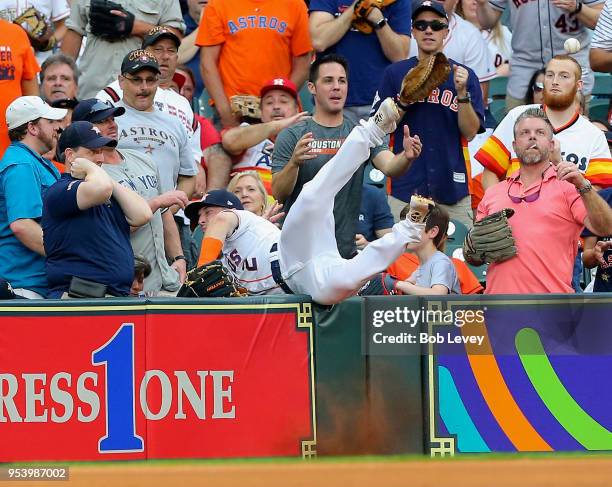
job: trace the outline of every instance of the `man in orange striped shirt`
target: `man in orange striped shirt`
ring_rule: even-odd
[[[543,108],[554,129],[554,136],[560,144],[562,158],[577,165],[586,178],[595,186],[601,188],[612,186],[612,159],[605,137],[601,131],[579,113],[579,105],[576,99],[576,92],[582,88],[582,68],[571,56],[559,55],[552,58],[546,66],[544,84],[544,103]],[[519,162],[512,147],[514,123],[526,109],[541,105],[523,105],[510,111],[474,157],[485,167],[482,183],[485,190],[516,171],[519,167]]]

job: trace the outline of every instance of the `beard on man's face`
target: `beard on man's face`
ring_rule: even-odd
[[[562,110],[570,107],[575,100],[578,88],[576,85],[571,92],[563,94],[559,93],[552,93],[548,92],[545,87],[543,94],[543,98],[544,104],[548,107],[555,109]]]
[[[537,146],[537,147],[533,149],[529,148],[522,150],[516,151],[517,157],[523,165],[534,165],[549,159],[550,151],[546,148],[541,147]]]

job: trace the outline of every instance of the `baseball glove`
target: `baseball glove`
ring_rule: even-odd
[[[230,98],[231,110],[232,113],[241,117],[256,119],[261,119],[260,98],[252,95],[235,95]]]
[[[511,209],[504,209],[489,215],[475,223],[473,228],[469,232],[464,242],[463,249],[464,258],[468,262],[475,265],[480,265],[484,263],[502,262],[511,258],[517,254],[514,238],[508,220],[515,212]]]
[[[397,294],[395,287],[398,279],[384,271],[383,273],[379,273],[372,277],[357,293],[359,296],[382,295],[393,295]]]
[[[186,281],[179,290],[177,294],[178,297],[243,297],[248,295],[246,289],[237,285],[235,279],[222,264],[219,260],[217,260],[193,269],[187,273]]]
[[[403,78],[400,92],[398,97],[400,107],[405,110],[407,106],[417,101],[425,98],[436,88],[446,81],[450,74],[451,68],[446,56],[440,52],[434,55],[425,57],[419,60],[418,64],[409,71]]]
[[[45,16],[34,7],[29,7],[21,13],[18,17],[13,20],[14,23],[22,27],[26,32],[34,49],[38,51],[46,51],[52,49],[56,44],[52,29]]]
[[[132,13],[126,10],[118,3],[108,0],[91,0],[89,15],[89,21],[90,29],[92,34],[110,42],[121,40],[130,36],[133,28],[135,17]],[[118,11],[123,15],[116,15],[110,11]]]
[[[354,28],[365,34],[371,34],[373,31],[373,26],[367,19],[368,16],[375,7],[382,11],[384,7],[394,3],[397,0],[358,0],[354,7],[352,26]]]

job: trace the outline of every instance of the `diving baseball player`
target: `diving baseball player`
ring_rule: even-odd
[[[394,132],[401,115],[394,101],[387,97],[374,116],[353,129],[338,152],[303,189],[284,223],[282,231],[266,220],[248,211],[238,210],[223,210],[208,224],[202,246],[201,263],[215,260],[222,250],[224,264],[232,273],[240,285],[246,287],[250,294],[265,294],[290,293],[309,294],[315,302],[325,305],[334,304],[356,293],[370,277],[383,270],[403,253],[407,244],[419,242],[424,226],[405,219],[394,225],[392,231],[370,244],[353,259],[343,259],[338,252],[335,236],[333,210],[335,196],[364,161],[368,159],[370,149],[380,144],[385,134]],[[405,126],[403,144],[406,158],[411,162],[421,154],[422,145],[418,136],[410,136],[409,128]]]

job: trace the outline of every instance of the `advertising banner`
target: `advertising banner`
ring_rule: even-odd
[[[298,456],[315,455],[316,445],[312,317],[309,303],[274,299],[224,300],[213,300],[149,300],[105,300],[103,306],[88,302],[40,302],[0,307],[0,461],[84,460]]]
[[[478,299],[424,299],[423,309],[438,309],[455,316],[462,314],[462,324],[432,320],[425,324],[426,336],[430,337],[426,356],[430,451],[433,456],[453,455],[457,453],[558,451],[612,451],[612,390],[609,386],[612,367],[612,298],[603,294],[567,296],[494,296]],[[473,319],[465,320],[465,314],[471,310]]]

